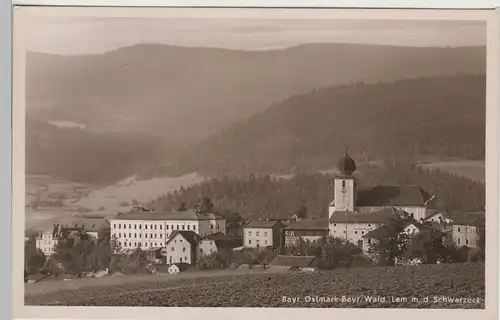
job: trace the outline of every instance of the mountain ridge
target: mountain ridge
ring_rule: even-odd
[[[326,86],[340,85],[358,81],[372,82],[398,80],[402,78],[427,77],[460,73],[480,73],[485,71],[485,47],[464,47],[450,48],[381,46],[357,44],[306,44],[284,49],[265,51],[248,51],[213,48],[199,48],[143,44],[119,49],[104,54],[80,56],[58,56],[29,52],[27,60],[27,113],[45,120],[62,120],[85,124],[90,127],[145,128],[151,132],[185,142],[199,141],[231,123],[248,117],[290,96]],[[192,123],[189,131],[181,123]]]

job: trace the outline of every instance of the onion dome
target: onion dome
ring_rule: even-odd
[[[354,160],[348,155],[347,149],[346,148],[345,156],[340,159],[338,163],[337,167],[341,174],[350,176],[351,175],[356,171],[356,164]]]

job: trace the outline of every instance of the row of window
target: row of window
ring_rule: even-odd
[[[260,232],[258,231],[257,230],[255,235],[258,236],[260,235]],[[248,234],[248,236],[252,236],[252,231],[249,231]],[[268,234],[267,230],[265,233],[264,231],[264,236],[267,236]]]
[[[475,229],[475,228],[470,227],[470,232],[473,233],[474,233]],[[457,227],[457,231],[460,232],[461,232],[461,228],[459,227]],[[469,229],[466,225],[465,230],[465,231],[469,231]]]
[[[470,244],[468,239],[465,239],[465,245],[475,245],[474,241],[471,241]],[[462,242],[461,244],[461,239],[459,238],[457,238],[456,241],[458,245],[464,244]]]
[[[252,240],[250,238],[248,241],[248,244],[252,244]],[[256,244],[259,245],[260,244],[260,240],[256,240]],[[267,245],[268,243],[267,239],[266,241],[265,239],[264,244]]]
[[[143,247],[148,247],[148,242],[143,243],[139,242],[133,242],[135,243],[129,242],[124,242],[122,243],[123,247],[140,247],[145,246]],[[158,247],[162,246],[162,244],[161,242],[157,242],[155,243],[151,243],[150,246],[153,247]]]
[[[156,239],[158,235],[159,235],[160,240],[162,238],[163,234],[159,233],[161,234],[151,234],[150,237],[150,238],[154,238]],[[142,238],[142,234],[140,232],[139,234],[135,233],[133,238],[138,239],[136,238]],[[122,233],[118,233],[117,236],[118,238],[122,238]],[[127,234],[125,233],[123,233],[123,238],[127,238]],[[128,238],[132,238],[132,233],[129,233],[128,236]],[[148,234],[144,234],[144,238],[148,238]],[[166,234],[166,238],[168,238],[169,234]],[[138,237],[137,236],[138,234]]]
[[[358,231],[354,231],[354,234],[358,234]],[[361,234],[365,234],[365,231],[361,231]],[[347,231],[343,230],[343,234],[347,233],[345,232]],[[334,230],[333,233],[336,233],[336,230]]]
[[[140,224],[134,224],[132,228],[132,224],[128,224],[128,229],[138,229],[142,229],[142,225]],[[158,226],[161,231],[163,227],[163,225],[150,225],[150,229],[152,230],[156,230]],[[197,226],[193,225],[187,225],[187,230],[191,230],[195,231]],[[176,225],[176,230],[186,230],[185,225],[182,225],[180,229],[180,225]],[[117,229],[116,228],[120,229],[122,228],[122,224],[113,224],[113,228]],[[169,230],[170,225],[166,225],[164,229]],[[123,224],[123,229],[127,229],[127,224]],[[171,230],[175,230],[173,225],[171,225]],[[143,226],[145,227],[144,229],[148,229],[148,225]],[[211,229],[213,230],[213,225],[211,225]],[[219,229],[218,227],[217,225],[217,229]]]
[[[381,226],[381,224],[376,224],[377,227]],[[334,222],[333,226],[337,226],[336,222],[335,224]],[[368,227],[371,227],[371,224],[368,224]],[[345,224],[343,224],[344,226],[345,228]]]

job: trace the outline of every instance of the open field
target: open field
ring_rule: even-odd
[[[476,181],[484,183],[485,181],[485,161],[461,160],[459,161],[451,161],[435,162],[422,164],[422,168],[430,170],[439,170],[467,178]]]
[[[35,208],[27,207],[25,212],[26,222],[26,228],[37,228],[41,229],[49,227],[56,223],[62,223],[66,220],[71,220],[75,215],[83,213],[107,217],[114,216],[120,211],[125,211],[129,208],[121,205],[126,202],[130,205],[133,200],[143,203],[169,192],[201,182],[205,178],[195,173],[174,178],[166,177],[140,180],[133,176],[114,185],[102,187],[69,182],[48,176],[26,175],[26,204],[31,205],[33,200],[37,198],[42,202]],[[57,198],[62,199],[60,206],[51,206],[50,201]]]
[[[156,198],[161,195],[174,191],[182,187],[187,187],[201,182],[205,179],[196,173],[192,173],[179,177],[167,177],[155,178],[144,180],[139,180],[134,176],[124,180],[114,185],[92,190],[87,196],[82,198],[76,205],[87,208],[92,210],[96,210],[101,207],[108,209],[111,208],[119,208],[122,202],[130,202],[135,200],[141,203],[147,202]]]
[[[201,277],[182,278],[169,277],[154,279],[155,281],[140,282],[111,286],[103,286],[39,295],[33,295],[25,297],[25,304],[30,305],[97,306],[153,306],[186,307],[308,307],[413,308],[467,308],[480,309],[484,308],[485,287],[485,263],[466,263],[464,264],[450,264],[397,267],[380,267],[338,270],[313,273],[298,272],[256,274],[232,274]],[[471,301],[442,301],[454,298],[476,299]]]

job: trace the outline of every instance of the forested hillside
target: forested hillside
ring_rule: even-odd
[[[423,159],[427,157],[471,159],[484,159],[485,147],[485,75],[458,75],[453,77],[404,80],[391,83],[369,84],[358,83],[351,85],[326,88],[302,95],[293,96],[259,114],[239,122],[204,141],[191,150],[181,163],[193,168],[213,175],[263,173],[302,173],[330,169],[334,158],[342,153],[345,145],[349,146],[350,154],[361,163],[375,160],[396,158],[410,161]]]
[[[174,192],[160,197],[148,205],[162,211],[178,208],[183,202],[189,206],[194,206],[202,197],[209,197],[217,209],[232,212],[238,213],[247,219],[266,217],[289,217],[303,205],[308,209],[308,217],[327,217],[328,205],[333,199],[334,192],[334,179],[332,175],[318,174],[302,174],[290,179],[274,179],[267,175],[261,176],[251,176],[247,178],[227,178],[213,179],[204,183]],[[485,196],[485,188],[483,184],[441,172],[428,172],[416,166],[399,163],[388,163],[382,168],[364,167],[357,173],[360,180],[360,185],[399,185],[418,184],[428,192],[436,196],[436,201],[432,202],[432,207],[447,210],[476,210],[484,206]]]
[[[169,136],[158,136],[137,132],[132,129],[116,131],[84,129],[60,129],[38,120],[28,119],[26,139],[27,161],[27,174],[46,174],[78,182],[111,183],[134,174],[163,175],[173,176],[194,172],[210,176],[262,174],[310,173],[331,168],[347,144],[350,153],[360,164],[385,159],[395,159],[412,162],[430,158],[439,160],[451,158],[484,160],[485,144],[485,75],[459,75],[452,77],[404,80],[391,83],[369,84],[358,83],[339,87],[329,87],[306,94],[293,96],[259,114],[234,124],[221,132],[187,148],[172,144]],[[192,124],[184,123],[184,131],[191,130]]]

